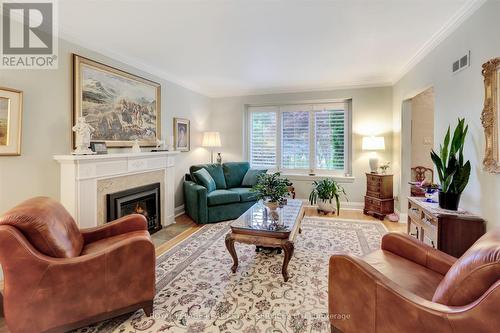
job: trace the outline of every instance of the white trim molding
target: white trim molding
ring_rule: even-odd
[[[460,10],[455,13],[437,32],[433,34],[431,38],[425,42],[419,50],[409,60],[400,70],[396,76],[392,79],[392,85],[394,85],[400,80],[414,67],[449,36],[468,18],[482,6],[487,0],[471,0],[473,1],[466,2]]]
[[[98,192],[100,182],[125,176],[134,177],[161,170],[161,182],[164,189],[162,197],[162,225],[166,226],[174,222],[174,193],[173,188],[175,173],[174,167],[175,157],[179,152],[149,152],[147,153],[131,153],[96,155],[56,155],[53,159],[60,163],[60,201],[76,221],[80,228],[94,227],[103,223],[98,216],[105,216],[103,210],[99,209],[100,205]]]
[[[185,206],[184,204],[176,207],[175,206],[174,213],[175,218],[176,218],[184,214],[185,214]]]

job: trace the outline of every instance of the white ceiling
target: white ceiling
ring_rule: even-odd
[[[482,4],[482,0],[282,0],[197,0],[127,0],[64,0],[59,2],[59,30],[62,37],[92,48],[151,73],[212,97],[291,91],[317,90],[342,87],[382,85],[391,84],[439,42],[469,14]]]

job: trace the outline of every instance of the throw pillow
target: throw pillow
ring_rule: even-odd
[[[223,170],[222,165],[218,164],[208,164],[204,166],[204,167],[212,177],[214,180],[216,185],[216,189],[226,189],[226,183]]]
[[[242,184],[243,187],[251,187],[257,184],[257,179],[260,174],[264,174],[267,173],[267,169],[256,169],[250,168],[246,173],[243,179]]]
[[[207,170],[205,169],[201,169],[193,173],[196,183],[205,187],[209,193],[215,190],[216,189],[216,185],[214,180]]]

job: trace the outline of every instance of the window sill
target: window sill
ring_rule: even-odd
[[[302,174],[286,173],[282,173],[282,175],[290,180],[303,181],[310,181],[319,180],[327,178],[333,178],[336,182],[341,183],[354,183],[355,179],[356,178],[352,176],[332,175],[312,175]]]

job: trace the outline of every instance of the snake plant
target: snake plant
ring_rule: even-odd
[[[469,161],[464,163],[463,151],[465,139],[468,131],[468,125],[465,125],[465,119],[458,119],[458,124],[454,131],[453,136],[450,143],[450,128],[449,126],[444,139],[444,143],[440,146],[439,156],[433,149],[431,153],[431,157],[436,167],[441,186],[441,192],[448,193],[461,194],[467,185],[469,180],[471,169],[471,165]]]

